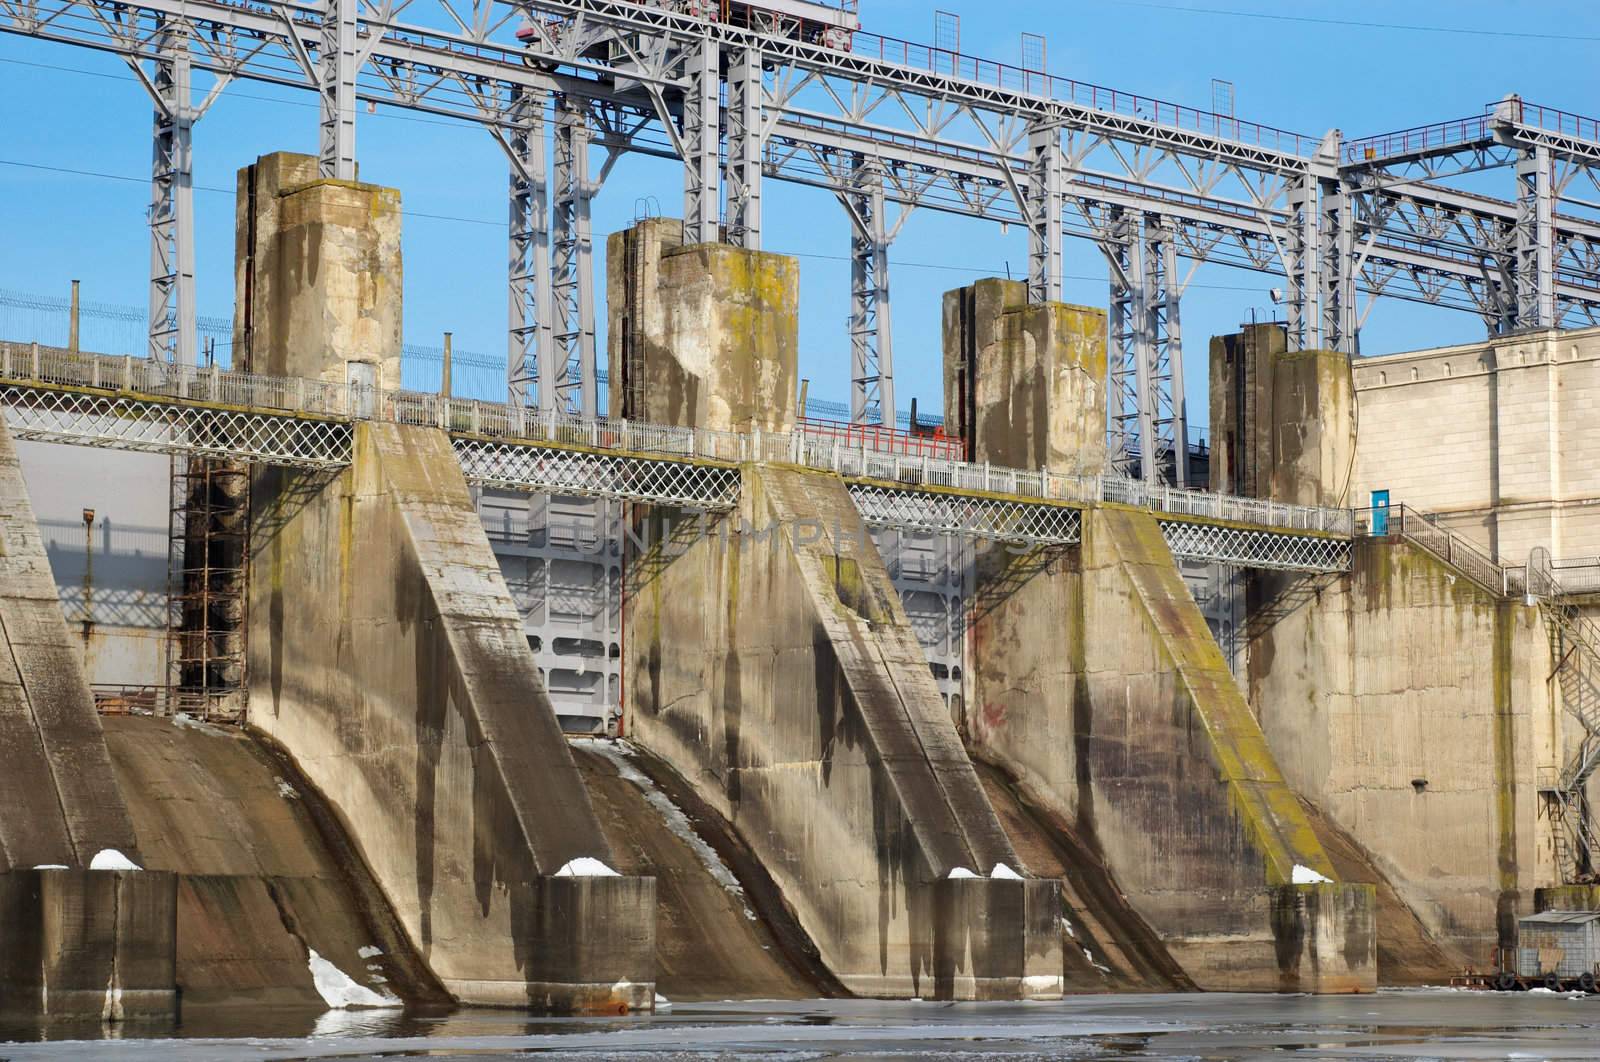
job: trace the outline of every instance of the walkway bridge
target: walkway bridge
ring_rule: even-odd
[[[729,433],[566,416],[553,411],[303,379],[284,378],[11,343],[0,345],[0,401],[11,433],[20,439],[197,457],[231,459],[306,469],[338,469],[350,463],[355,423],[365,418],[436,427],[449,433],[466,478],[474,486],[617,499],[710,513],[731,511],[738,503],[741,464],[754,461],[788,463],[840,474],[867,524],[915,532],[952,533],[1024,546],[1064,546],[1080,542],[1082,510],[1103,503],[1153,510],[1175,556],[1216,563],[1299,572],[1348,571],[1355,518],[1348,509],[1323,509],[1177,489],[1116,475],[1072,475],[994,467],[950,459],[948,444],[920,445],[915,436],[892,449],[874,434],[841,437],[805,424],[793,433]]]

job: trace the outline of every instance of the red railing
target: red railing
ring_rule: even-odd
[[[867,450],[876,453],[959,461],[966,461],[966,448],[961,440],[946,436],[941,429],[913,432],[881,425],[861,424],[807,418],[800,422],[800,431],[809,438],[826,440],[847,448]]]
[[[1529,103],[1517,99],[1501,104],[1491,104],[1487,110],[1492,113],[1502,106],[1509,105],[1512,109],[1509,117],[1520,124],[1591,142],[1600,142],[1600,119],[1586,117],[1557,109]]]
[[[1485,139],[1489,136],[1489,114],[1436,123],[1350,141],[1344,145],[1344,158],[1346,162],[1372,161],[1413,154],[1424,154],[1457,145]]]

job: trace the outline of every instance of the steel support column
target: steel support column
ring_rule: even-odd
[[[1316,231],[1321,325],[1320,344],[1326,348],[1353,355],[1359,352],[1356,297],[1356,265],[1354,220],[1351,189],[1339,179],[1321,181],[1321,223]]]
[[[1553,328],[1557,324],[1554,261],[1554,210],[1555,192],[1554,163],[1549,147],[1541,145],[1525,151],[1517,162],[1516,270],[1515,275],[1517,328]]]
[[[144,81],[154,101],[151,203],[148,216],[151,235],[150,281],[148,307],[148,355],[154,360],[192,366],[196,363],[196,333],[192,129],[197,116],[192,105],[192,69],[188,41],[182,29],[165,24],[159,38],[160,57],[154,64],[154,78]]]
[[[537,404],[540,409],[556,409],[554,331],[551,323],[554,313],[550,237],[545,111],[545,95],[539,92],[519,89],[513,93],[508,111],[511,127],[506,143],[510,162],[508,286],[509,290],[507,387],[509,402],[515,406],[527,406],[529,386],[537,387]]]
[[[1179,487],[1187,487],[1187,417],[1183,367],[1180,303],[1183,284],[1178,272],[1176,243],[1170,222],[1146,214],[1144,228],[1145,290],[1148,296],[1146,332],[1152,346],[1150,361],[1154,368],[1155,389],[1150,399],[1156,411],[1154,417],[1157,436],[1164,445],[1169,445],[1173,463],[1172,482]]]
[[[849,322],[851,345],[851,418],[854,423],[879,423],[893,427],[896,419],[893,384],[893,349],[889,283],[888,251],[892,238],[886,225],[884,179],[875,161],[859,155],[854,157],[850,191],[844,199],[852,224],[851,253],[851,304]]]
[[[589,173],[590,135],[585,102],[565,94],[558,96],[555,135],[555,195],[552,226],[554,334],[551,349],[552,363],[541,367],[547,379],[541,382],[541,405],[587,417],[597,414],[594,282],[592,259],[591,199],[593,190]]]
[[[1108,461],[1113,472],[1132,476],[1152,466],[1143,397],[1147,392],[1141,335],[1146,323],[1145,274],[1143,264],[1138,215],[1116,206],[1107,210],[1100,239],[1110,266],[1108,337]],[[1135,461],[1134,448],[1140,449],[1139,460]]]
[[[357,51],[357,17],[359,0],[326,0],[322,18],[320,49],[318,55],[320,100],[320,134],[319,171],[322,177],[353,181],[356,176],[355,146],[356,80],[361,58]]]
[[[1319,188],[1315,179],[1308,175],[1298,180],[1289,190],[1287,197],[1289,216],[1281,247],[1284,270],[1286,279],[1285,306],[1290,345],[1296,349],[1317,349],[1322,343],[1321,331],[1322,321],[1318,303],[1322,286],[1320,280],[1323,214],[1319,207]]]
[[[721,121],[721,89],[720,48],[716,42],[708,39],[700,42],[686,63],[689,85],[685,88],[682,120],[685,175],[684,198],[684,241],[689,244],[720,242],[720,197],[719,193]]]
[[[762,156],[765,134],[763,69],[759,50],[747,47],[733,54],[728,73],[728,102],[726,116],[728,143],[725,184],[726,206],[726,237],[729,244],[751,250],[760,250],[761,244]]]
[[[1026,202],[1029,237],[1029,297],[1032,302],[1061,302],[1064,297],[1063,213],[1064,209],[1064,163],[1059,126],[1031,129],[1029,137],[1030,173]]]
[[[1186,484],[1186,403],[1183,387],[1179,303],[1184,283],[1177,275],[1177,250],[1171,225],[1159,217],[1115,209],[1108,213],[1101,242],[1110,260],[1111,283],[1109,333],[1108,452],[1112,470],[1151,482]]]

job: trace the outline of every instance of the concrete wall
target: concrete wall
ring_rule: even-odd
[[[945,294],[943,306],[945,430],[967,442],[969,460],[1022,469],[1096,474],[1104,467],[1106,407],[1106,316],[1103,310],[1060,304],[1029,304],[1025,282],[990,279]]]
[[[319,177],[316,157],[277,152],[238,172],[236,199],[236,297],[233,352],[235,368],[266,374],[346,382],[351,362],[371,366],[371,383],[384,388],[400,387],[402,258],[399,192],[379,186]]]
[[[799,470],[754,465],[746,470],[738,521],[715,524],[711,535],[651,531],[657,549],[630,560],[625,649],[627,729],[634,739],[673,766],[752,848],[835,976],[853,991],[877,997],[1005,998],[1060,995],[1063,966],[1059,896],[1054,882],[948,878],[960,866],[986,876],[996,864],[1017,860],[963,749],[885,568],[839,479]]]
[[[1360,884],[1292,885],[1296,865],[1334,879],[1334,870],[1271,754],[1151,516],[1108,507],[1089,513],[1081,555],[989,551],[982,563],[972,634],[976,657],[968,737],[981,756],[1001,765],[1033,802],[1066,821],[1098,848],[1118,886],[1197,986],[1210,989],[1345,991],[1372,989],[1375,976],[1372,886]]]
[[[1538,768],[1559,765],[1560,719],[1546,680],[1554,668],[1539,609],[1492,597],[1426,553],[1399,541],[1360,540],[1352,575],[1298,586],[1277,581],[1257,587],[1256,630],[1249,646],[1249,697],[1289,781],[1360,842],[1435,938],[1450,947],[1458,962],[1485,966],[1495,946],[1513,943],[1516,914],[1529,911],[1533,887],[1554,882],[1553,856],[1536,789]]]
[[[614,416],[651,423],[685,425],[720,431],[790,431],[795,424],[798,380],[798,264],[791,258],[718,244],[684,245],[681,221],[651,218],[610,237],[607,245],[609,404]]]
[[[1573,331],[1532,333],[1479,344],[1361,359],[1355,362],[1355,384],[1360,405],[1359,440],[1352,498],[1363,505],[1372,490],[1389,489],[1394,501],[1444,516],[1447,522],[1507,564],[1525,564],[1530,548],[1545,545],[1558,557],[1600,553],[1600,440],[1591,429],[1600,400],[1600,328]]]
[[[166,683],[170,460],[165,456],[23,441],[15,446],[70,633],[83,654],[85,673],[92,685],[146,686]],[[93,530],[86,544],[83,510],[94,510]],[[86,596],[87,552],[92,552],[92,585]]]
[[[446,436],[433,430],[372,423],[358,427],[354,466],[330,480],[289,473],[265,473],[255,485],[250,617],[250,722],[282,744],[329,801],[385,892],[407,934],[447,990],[463,1001],[554,1010],[652,1006],[653,880],[628,878],[551,878],[565,862],[610,856],[538,674],[517,614]]]

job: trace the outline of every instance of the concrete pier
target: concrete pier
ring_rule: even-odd
[[[1277,765],[1152,516],[1108,504],[1086,513],[1081,549],[1021,554],[996,547],[980,551],[970,672],[973,691],[965,730],[976,753],[1005,770],[1033,800],[1094,841],[1119,887],[1193,981],[1203,989],[1369,992],[1375,983],[1372,885],[1342,883]],[[986,281],[946,296],[946,378],[1012,382],[1005,388],[982,382],[950,410],[970,447],[1055,471],[1094,474],[1102,468],[1105,415],[1104,314],[1068,306],[1026,306],[1020,283]],[[1325,884],[1296,884],[1315,875]]]
[[[654,880],[569,873],[572,866],[609,865],[610,853],[543,687],[514,605],[446,436],[438,430],[374,422],[357,424],[353,465],[333,478],[278,470],[259,472],[253,487],[249,652],[251,722],[283,747],[330,803],[418,952],[446,990],[460,1002],[561,1012],[623,1012],[653,1008]],[[325,359],[321,365],[290,362],[290,371],[340,380],[370,371],[385,379],[387,323],[400,320],[398,277],[381,276],[392,237],[394,193],[341,182],[294,183],[304,161],[273,155],[241,175],[241,207],[259,215],[240,224],[257,235],[240,246],[242,277],[268,273],[286,282],[240,290],[240,302],[254,307],[254,351]]]
[[[642,528],[647,546],[629,558],[630,594],[625,608],[627,731],[672,766],[733,826],[769,872],[830,971],[850,990],[868,996],[982,999],[1059,997],[1063,968],[1059,894],[1055,882],[990,876],[996,866],[1019,864],[968,760],[880,556],[839,478],[787,467],[755,464],[745,469],[739,511],[702,532],[685,529],[681,514],[657,512]],[[630,359],[627,378],[667,382],[635,392],[618,383],[627,415],[701,427],[782,427],[793,422],[795,367],[793,262],[729,247],[676,247],[674,222],[651,221],[612,241],[611,305],[635,307],[621,332]]]
[[[1495,947],[1514,944],[1516,914],[1527,907],[1536,883],[1558,873],[1541,833],[1536,764],[1560,762],[1561,735],[1550,641],[1538,607],[1488,591],[1451,566],[1401,539],[1381,537],[1357,541],[1349,575],[1320,579],[1256,572],[1247,583],[1252,632],[1246,651],[1245,679],[1250,702],[1289,781],[1369,851],[1405,904],[1446,954],[1445,971],[1484,963]],[[1216,433],[1213,486],[1263,497],[1316,504],[1344,504],[1356,459],[1355,396],[1349,359],[1327,351],[1289,351],[1281,325],[1256,325],[1212,342],[1212,412]]]

